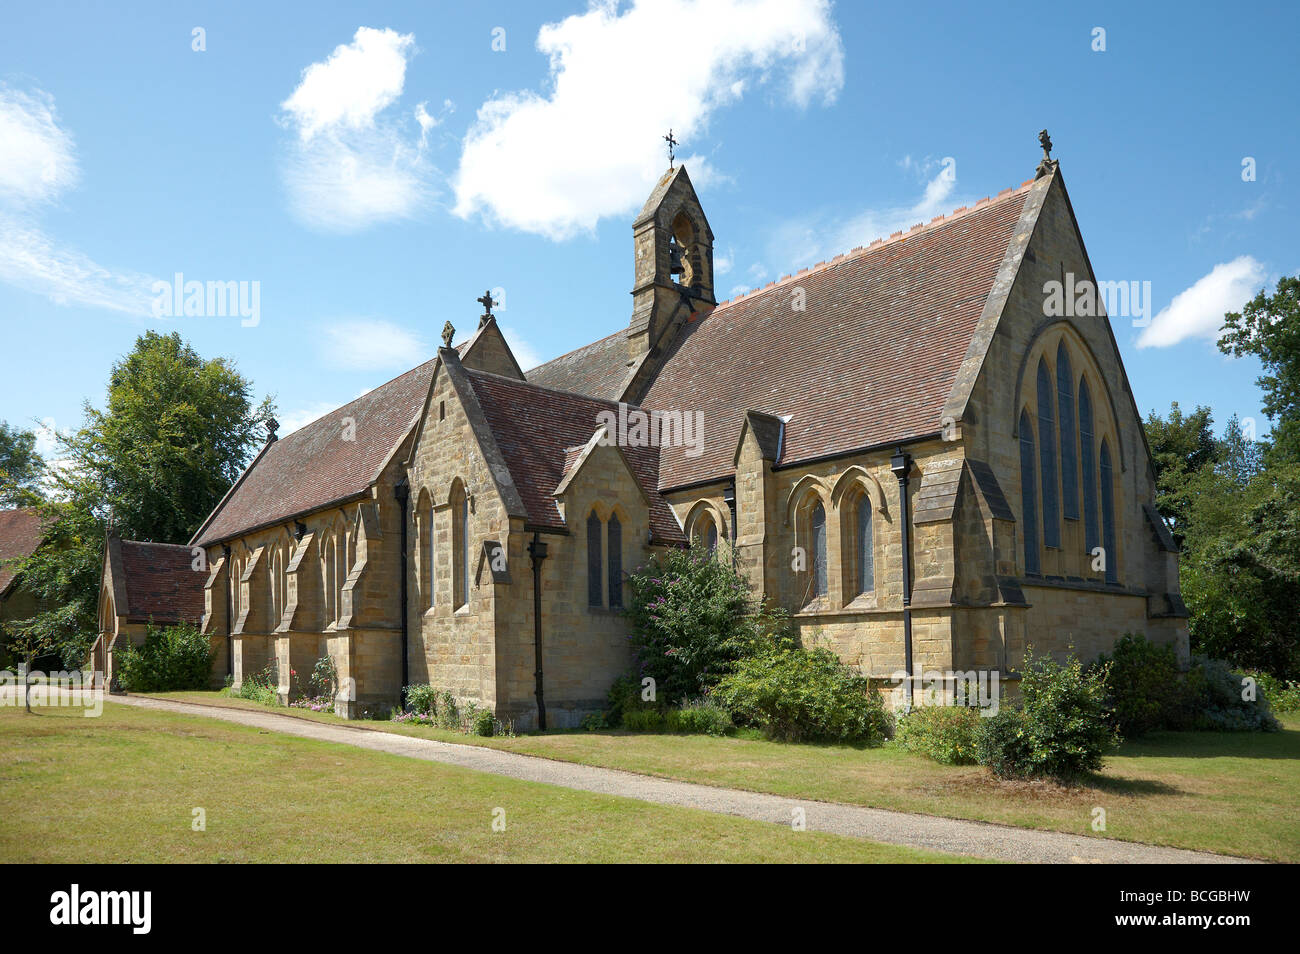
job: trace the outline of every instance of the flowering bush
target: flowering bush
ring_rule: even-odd
[[[333,711],[338,690],[338,680],[337,669],[331,656],[327,653],[318,659],[305,687],[300,684],[298,673],[292,669],[290,675],[295,691],[291,706],[317,712]]]

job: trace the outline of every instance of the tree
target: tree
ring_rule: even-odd
[[[1156,507],[1170,523],[1176,540],[1181,545],[1186,532],[1191,502],[1188,497],[1191,477],[1220,460],[1223,448],[1212,432],[1213,418],[1209,407],[1199,406],[1189,414],[1184,414],[1177,402],[1172,402],[1168,418],[1159,417],[1153,410],[1149,413],[1145,426],[1157,488]]]
[[[0,508],[31,506],[43,499],[42,482],[45,470],[45,461],[35,450],[36,438],[35,432],[15,428],[0,420]]]
[[[137,340],[134,350],[112,367],[106,411],[86,406],[86,424],[73,435],[57,437],[69,463],[52,474],[52,499],[41,506],[47,527],[45,544],[15,568],[45,609],[30,618],[10,622],[9,644],[27,643],[60,653],[67,668],[83,663],[96,632],[98,586],[108,525],[122,537],[172,543],[187,541],[238,476],[259,439],[258,428],[273,412],[268,398],[255,408],[250,404],[251,385],[224,359],[203,360],[176,334],[164,335],[148,332]]]
[[[1223,352],[1238,357],[1250,354],[1260,358],[1266,373],[1256,380],[1264,392],[1263,410],[1274,424],[1269,459],[1278,463],[1300,461],[1300,278],[1287,276],[1280,279],[1272,296],[1263,289],[1238,312],[1228,312],[1218,345]]]
[[[132,352],[112,367],[105,411],[85,405],[86,424],[73,435],[61,439],[76,470],[98,485],[100,508],[112,514],[114,531],[125,538],[184,544],[237,479],[253,450],[262,443],[262,427],[271,417],[273,409],[269,398],[256,408],[251,405],[252,385],[224,358],[204,360],[176,333],[163,335],[150,331],[139,337]]]

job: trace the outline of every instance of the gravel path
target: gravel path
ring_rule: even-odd
[[[130,696],[106,696],[107,701],[163,711],[206,717],[298,737],[339,743],[528,781],[670,805],[687,807],[790,826],[797,809],[803,809],[807,830],[1003,861],[1047,863],[1148,863],[1169,864],[1238,863],[1246,860],[1208,853],[939,817],[786,797],[663,779],[644,775],[473,746],[316,722],[281,714]]]

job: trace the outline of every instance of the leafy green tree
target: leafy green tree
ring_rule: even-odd
[[[42,481],[45,470],[45,462],[35,449],[37,435],[32,431],[13,427],[0,420],[0,509],[35,505],[43,498]]]
[[[165,336],[151,331],[139,337],[133,351],[112,367],[106,409],[101,411],[86,403],[84,427],[62,441],[77,470],[98,484],[101,506],[112,514],[115,531],[125,538],[184,544],[241,473],[252,452],[264,440],[262,428],[274,410],[268,397],[258,408],[251,405],[252,386],[226,358],[202,359],[176,332]]]
[[[1238,417],[1235,413],[1229,420],[1220,443],[1220,470],[1232,478],[1239,487],[1244,487],[1263,470],[1265,445],[1261,442],[1252,439],[1245,434]]]
[[[1156,507],[1169,522],[1180,546],[1187,529],[1188,518],[1192,503],[1188,496],[1190,479],[1208,466],[1216,464],[1221,458],[1222,448],[1212,431],[1213,418],[1209,407],[1199,406],[1189,414],[1184,414],[1177,402],[1173,402],[1167,419],[1151,411],[1145,425],[1157,487]]]
[[[1280,279],[1273,294],[1262,290],[1238,312],[1228,312],[1218,346],[1223,352],[1236,356],[1253,355],[1261,359],[1266,373],[1256,380],[1264,392],[1263,410],[1274,423],[1271,445],[1268,452],[1270,461],[1279,463],[1300,461],[1300,277],[1286,276]]]
[[[76,433],[58,438],[69,465],[53,473],[51,499],[42,506],[47,528],[46,544],[19,565],[25,584],[46,608],[30,618],[9,623],[11,645],[21,640],[61,653],[65,666],[80,665],[94,640],[97,626],[97,597],[104,542],[110,523],[122,538],[185,543],[237,477],[260,440],[259,427],[273,412],[269,399],[256,407],[251,404],[251,385],[226,359],[203,360],[176,334],[145,333],[130,353],[112,367],[106,410],[86,406],[86,423]]]

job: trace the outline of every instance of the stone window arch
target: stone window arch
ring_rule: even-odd
[[[794,509],[796,556],[796,577],[798,589],[797,604],[805,607],[825,598],[829,593],[828,533],[826,500],[811,483],[803,492]]]

